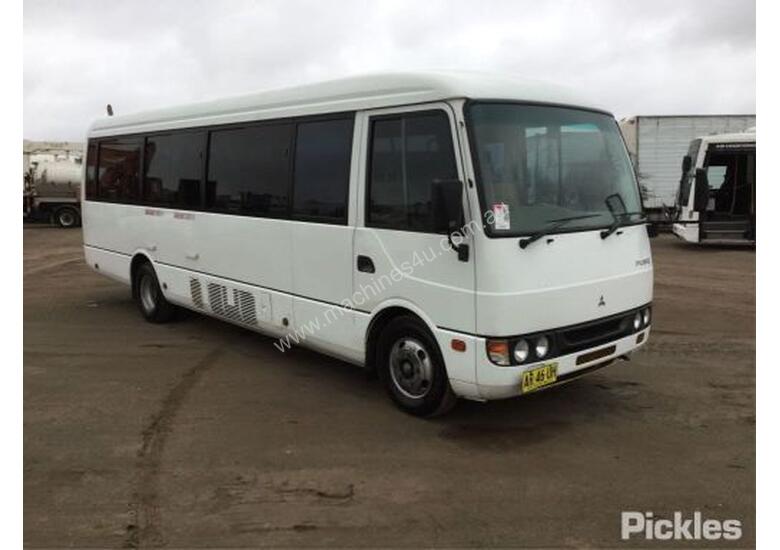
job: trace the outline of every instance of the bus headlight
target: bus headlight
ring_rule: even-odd
[[[545,357],[549,351],[549,339],[545,336],[541,336],[536,340],[535,347],[535,353],[537,358],[541,359]]]
[[[649,326],[651,318],[651,313],[650,308],[646,308],[643,313],[643,324],[645,327]]]
[[[527,340],[521,339],[515,344],[514,349],[514,357],[517,362],[520,363],[524,362],[528,357],[530,349]]]
[[[634,317],[633,323],[633,327],[636,332],[637,331],[641,328],[642,324],[642,316],[641,312],[637,311]]]

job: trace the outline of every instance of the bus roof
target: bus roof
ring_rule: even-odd
[[[90,128],[89,135],[94,137],[241,122],[388,107],[460,98],[523,101],[575,106],[605,111],[598,106],[584,99],[570,89],[507,75],[472,72],[375,73],[357,76],[215,100],[148,111],[129,115],[104,117],[95,121]]]

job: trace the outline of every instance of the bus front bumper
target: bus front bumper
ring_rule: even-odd
[[[476,342],[477,348],[483,350],[478,355],[476,374],[477,381],[476,388],[480,398],[484,400],[504,399],[528,394],[521,391],[523,374],[544,365],[556,364],[557,376],[555,381],[531,393],[556,386],[598,369],[609,365],[619,358],[626,358],[631,353],[647,343],[651,327],[650,325],[640,331],[611,342],[565,355],[520,366],[498,366],[489,361],[485,351],[486,339],[480,339]]]

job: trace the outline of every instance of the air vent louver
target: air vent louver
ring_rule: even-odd
[[[190,282],[190,286],[191,298],[193,303],[196,307],[200,309],[204,309],[204,307],[201,284],[199,280],[191,277]]]
[[[208,283],[207,288],[209,304],[213,313],[229,320],[240,323],[250,325],[257,325],[257,321],[254,296],[249,292],[236,289],[231,289],[216,283]]]

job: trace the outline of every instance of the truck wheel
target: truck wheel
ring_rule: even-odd
[[[436,342],[424,323],[415,317],[404,316],[393,319],[384,329],[378,341],[378,374],[389,395],[396,405],[404,411],[416,416],[430,417],[441,415],[449,411],[455,404],[457,399],[450,386],[444,362]]]
[[[55,211],[54,217],[57,224],[63,228],[72,228],[80,226],[80,216],[77,209],[69,207],[63,207]]]
[[[150,263],[143,263],[137,270],[133,282],[133,295],[142,314],[147,321],[155,323],[164,323],[170,321],[175,317],[177,310],[176,306],[167,301],[164,296],[161,289],[153,267]]]

